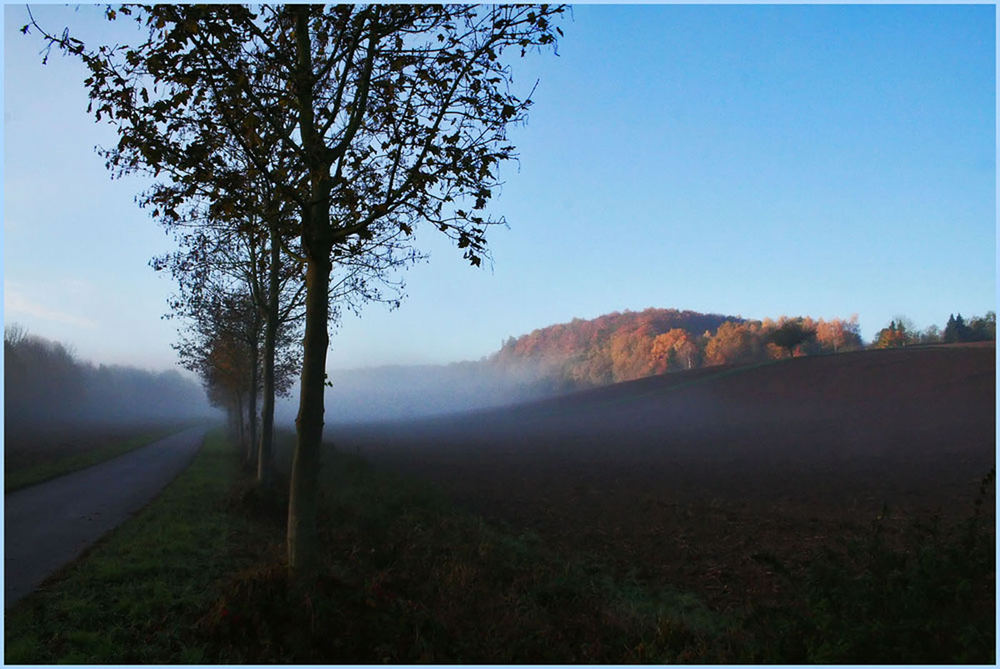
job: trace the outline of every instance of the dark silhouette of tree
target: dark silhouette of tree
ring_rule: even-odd
[[[956,322],[954,314],[950,314],[942,336],[943,343],[952,343],[957,341]]]
[[[970,341],[971,333],[962,316],[959,314],[950,316],[944,331],[943,338],[944,343],[953,343]]]
[[[766,337],[768,341],[785,350],[788,356],[791,357],[797,347],[815,338],[816,336],[816,329],[807,327],[801,318],[785,320]]]
[[[139,201],[143,206],[151,207],[166,228],[172,231],[183,251],[153,261],[156,269],[170,269],[179,285],[181,295],[171,303],[173,311],[198,319],[198,297],[207,285],[236,281],[242,284],[256,307],[253,332],[262,331],[262,340],[252,342],[250,357],[260,360],[262,404],[259,446],[255,457],[259,484],[268,488],[273,476],[273,424],[275,395],[286,393],[291,382],[275,371],[297,369],[299,356],[289,350],[299,345],[301,337],[292,337],[304,318],[303,254],[295,236],[297,205],[279,199],[277,190],[265,178],[249,183],[247,175],[255,172],[253,166],[246,163],[237,145],[219,148],[225,155],[217,163],[210,200],[197,180],[205,176],[171,165],[167,167],[176,178],[171,184],[158,184]],[[404,283],[390,277],[390,272],[422,257],[402,241],[403,231],[391,229],[357,246],[338,266],[330,286],[330,323],[337,321],[341,304],[356,312],[364,302],[378,301],[398,305]],[[277,163],[279,171],[288,177],[293,167],[270,136],[271,147],[260,152],[259,159]],[[251,442],[257,444],[255,419],[248,425]],[[256,395],[249,396],[249,412],[256,417]]]
[[[220,143],[216,150],[224,155],[217,161],[209,196],[194,186],[197,172],[171,166],[168,171],[176,177],[168,183],[158,183],[140,199],[140,204],[150,208],[167,230],[172,232],[181,250],[151,261],[156,270],[170,270],[180,289],[171,302],[172,312],[192,320],[199,318],[200,300],[205,291],[228,290],[235,283],[246,291],[255,308],[251,331],[255,336],[250,349],[253,373],[252,388],[260,388],[261,404],[259,438],[257,427],[257,392],[249,395],[249,457],[253,459],[259,483],[268,488],[273,477],[272,466],[273,418],[275,395],[287,393],[291,386],[291,375],[298,372],[298,355],[295,334],[302,320],[303,289],[301,283],[301,266],[285,248],[295,231],[294,206],[279,199],[266,181],[246,177],[251,167],[242,161],[231,137],[228,146]]]
[[[113,169],[128,169],[142,163],[154,172],[170,167],[188,188],[218,192],[218,173],[229,173],[221,157],[222,136],[232,138],[254,172],[247,178],[263,178],[299,209],[299,233],[306,288],[302,378],[288,523],[289,567],[293,575],[311,573],[315,559],[317,478],[323,423],[323,393],[328,336],[330,279],[335,265],[365,252],[366,243],[396,229],[409,235],[417,224],[428,223],[453,239],[473,266],[486,255],[486,229],[496,222],[482,213],[499,184],[498,166],[515,156],[506,135],[508,125],[524,119],[531,99],[514,95],[504,52],[554,44],[557,30],[550,22],[562,7],[442,5],[274,6],[172,6],[108,9],[108,19],[128,14],[147,30],[148,40],[137,45],[88,48],[64,32],[61,37],[45,34],[50,43],[80,56],[93,74],[87,81],[97,120],[107,116],[120,132],[119,146],[106,154]],[[174,216],[178,200],[162,199],[165,216]],[[277,149],[293,167],[286,171],[274,158]]]
[[[952,343],[995,340],[995,312],[989,310],[984,317],[972,317],[967,324],[961,315],[950,315],[942,337],[944,343]]]
[[[300,265],[281,251],[282,226],[288,230],[289,222],[275,203],[256,202],[251,192],[247,200],[230,209],[228,216],[223,216],[208,202],[190,199],[179,219],[162,221],[173,233],[181,250],[152,260],[156,270],[169,270],[177,282],[179,291],[170,299],[171,314],[189,324],[207,316],[203,303],[204,298],[222,292],[244,292],[254,307],[248,314],[251,326],[246,330],[252,375],[250,386],[256,390],[248,395],[249,433],[248,465],[256,466],[258,482],[269,487],[272,477],[273,408],[275,395],[287,394],[298,368],[299,351],[297,337],[302,315],[302,290]],[[258,435],[257,406],[258,394],[262,405]],[[257,217],[257,211],[270,211],[269,220]]]
[[[306,325],[302,385],[289,512],[289,563],[292,571],[310,572],[315,549],[315,506],[319,449],[323,423],[323,385],[328,335],[326,327],[328,277],[340,249],[352,250],[352,239],[366,240],[381,226],[395,227],[409,234],[417,223],[427,222],[453,238],[471,264],[479,265],[486,250],[486,229],[492,222],[481,212],[499,184],[496,167],[514,155],[506,136],[507,125],[522,119],[531,101],[517,97],[510,91],[510,72],[500,58],[508,47],[524,48],[555,42],[549,7],[408,6],[339,8],[328,12],[299,5],[288,8],[295,48],[287,64],[292,75],[302,150],[309,186],[308,206],[302,210],[302,245],[307,257]]]

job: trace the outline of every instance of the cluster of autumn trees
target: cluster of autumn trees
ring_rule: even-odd
[[[198,386],[175,371],[157,373],[124,366],[94,365],[80,361],[64,345],[31,335],[22,327],[12,323],[4,329],[4,427],[6,437],[17,440],[26,433],[58,426],[115,424],[124,425],[203,418],[209,415],[202,391]]]
[[[647,376],[708,366],[731,364],[748,364],[797,356],[849,351],[864,348],[856,315],[847,320],[836,318],[830,320],[782,316],[777,319],[751,320],[723,315],[651,308],[640,312],[615,312],[589,320],[575,319],[568,323],[548,326],[517,338],[509,338],[488,362],[501,371],[532,367],[539,370],[537,376],[549,391],[572,390],[631,380]],[[876,335],[871,344],[873,348],[899,347],[918,344],[952,343],[995,340],[995,313],[991,311],[982,317],[972,317],[967,324],[961,315],[951,315],[943,331],[933,325],[919,332],[906,317],[897,317]]]
[[[590,320],[575,319],[569,323],[550,326],[506,342],[491,361],[501,369],[529,363],[546,369],[546,377],[554,389],[576,389],[630,380],[656,374],[714,365],[743,364],[801,355],[838,352],[862,348],[857,318],[824,320],[806,317],[752,320],[714,314],[651,308],[640,312],[615,312]]]
[[[288,516],[288,563],[293,578],[313,573],[317,552],[316,505],[330,326],[343,308],[355,309],[370,299],[399,300],[394,272],[421,255],[409,245],[416,227],[432,228],[451,238],[470,263],[478,266],[487,255],[486,230],[501,221],[484,211],[500,184],[499,166],[517,156],[507,134],[509,125],[524,121],[532,100],[515,89],[508,57],[556,43],[561,5],[128,5],[106,9],[106,19],[130,26],[110,44],[86,45],[67,31],[48,31],[33,19],[22,31],[40,33],[47,46],[80,58],[91,74],[85,81],[95,119],[114,126],[120,141],[102,152],[113,175],[143,173],[157,181],[138,201],[176,237],[180,251],[153,261],[156,268],[171,272],[180,287],[171,309],[184,323],[178,348],[185,365],[201,374],[212,399],[227,409],[265,490],[270,483],[274,397],[298,378],[300,391]]]

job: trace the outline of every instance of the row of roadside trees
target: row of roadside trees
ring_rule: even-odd
[[[329,327],[343,308],[356,309],[367,300],[399,301],[401,286],[392,280],[395,271],[420,257],[410,238],[416,227],[431,227],[453,239],[473,266],[487,257],[487,229],[500,221],[484,211],[500,183],[499,167],[515,156],[507,127],[524,120],[532,100],[515,89],[508,57],[556,43],[559,6],[395,5],[157,5],[108,7],[105,17],[123,28],[112,42],[87,45],[67,31],[49,32],[32,18],[22,31],[40,33],[47,46],[79,57],[90,72],[86,84],[95,118],[117,129],[119,144],[101,151],[114,176],[141,172],[156,182],[138,201],[177,238],[179,251],[153,261],[154,267],[174,274],[179,288],[170,310],[185,323],[178,350],[185,365],[201,374],[212,398],[226,408],[264,487],[272,482],[273,397],[291,387],[298,371],[300,394],[288,513],[288,565],[294,579],[312,575],[316,562],[316,505]]]

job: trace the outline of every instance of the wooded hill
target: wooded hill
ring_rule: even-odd
[[[207,404],[204,391],[198,384],[174,371],[155,372],[123,366],[94,365],[80,360],[65,345],[28,334],[21,326],[11,325],[4,329],[4,430],[7,438],[59,426],[146,424],[201,419],[215,415]]]
[[[539,329],[517,338],[509,338],[490,361],[501,370],[535,366],[552,391],[562,391],[598,386],[667,372],[704,366],[737,363],[742,364],[793,356],[850,350],[863,346],[856,317],[826,321],[803,317],[758,321],[731,316],[665,309],[650,308],[639,312],[615,312],[589,320],[580,319]]]

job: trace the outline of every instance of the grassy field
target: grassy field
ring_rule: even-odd
[[[958,527],[911,526],[899,532],[875,518],[869,532],[833,548],[804,573],[788,573],[790,597],[784,605],[745,610],[713,610],[697,597],[641,577],[639,569],[623,569],[614,551],[558,551],[533,533],[467,513],[420,483],[373,468],[359,458],[329,449],[323,473],[321,577],[308,592],[288,588],[282,562],[285,496],[262,497],[239,469],[237,452],[215,433],[191,466],[155,502],[6,614],[6,663],[371,663],[862,662],[992,662],[994,621],[991,608],[994,570],[991,531],[976,510]],[[987,480],[978,499],[987,499],[993,481]],[[780,561],[770,558],[770,569],[783,570]]]
[[[30,437],[9,435],[5,442],[5,462],[4,487],[6,493],[32,485],[100,463],[156,441],[188,427],[192,423],[184,423],[130,428],[66,428]]]

